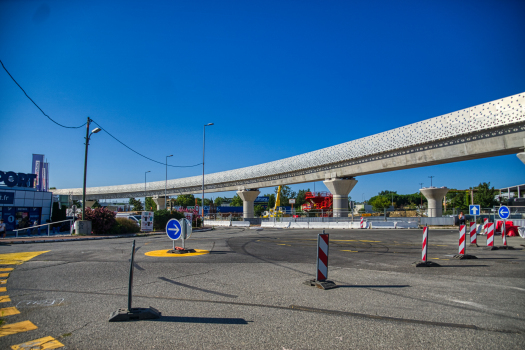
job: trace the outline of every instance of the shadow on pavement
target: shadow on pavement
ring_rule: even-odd
[[[167,316],[162,316],[157,319],[152,319],[148,321],[157,322],[165,322],[188,323],[196,323],[217,324],[241,324],[245,325],[249,323],[245,319],[239,318],[219,318],[197,317],[189,317]]]
[[[232,298],[236,298],[239,296],[235,295],[232,295],[213,291],[196,287],[192,286],[182,283],[174,281],[164,277],[158,277],[159,279],[173,284],[191,289],[200,291],[225,297]]]
[[[411,287],[410,285],[337,285],[338,288],[400,288]]]

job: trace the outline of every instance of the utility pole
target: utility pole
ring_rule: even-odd
[[[432,181],[433,177],[436,177],[434,176],[429,176],[429,177],[431,180],[431,186],[429,187],[432,187]]]

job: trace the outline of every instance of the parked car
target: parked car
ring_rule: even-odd
[[[141,217],[142,216],[137,214],[121,213],[117,213],[116,216],[116,218],[126,218],[133,221],[140,227]]]

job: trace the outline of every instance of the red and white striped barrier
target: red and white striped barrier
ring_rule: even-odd
[[[466,241],[465,243],[466,237],[466,225],[460,225],[459,232],[459,254],[461,255],[465,255],[465,251]]]
[[[360,228],[363,228],[364,222],[363,217],[361,217],[360,222]]]
[[[317,281],[325,281],[328,277],[328,254],[329,234],[325,234],[324,231],[322,234],[318,234],[318,250],[317,269],[317,273],[316,277]]]
[[[470,243],[472,244],[476,244],[477,246],[477,239],[476,226],[477,226],[475,222],[470,222]]]
[[[428,232],[428,226],[425,226],[423,229],[423,233],[422,250],[422,260],[423,262],[427,262],[427,250]]]
[[[487,223],[487,246],[489,247],[493,247],[494,245],[494,223]]]
[[[484,221],[483,229],[483,233],[481,234],[487,235],[488,225],[489,221],[488,218],[485,218]]]

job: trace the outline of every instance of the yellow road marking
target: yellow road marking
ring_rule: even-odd
[[[161,250],[146,252],[145,254],[146,256],[163,257],[183,257],[200,255],[209,254],[209,251],[205,250],[197,249],[194,250],[197,252],[193,253],[179,254],[168,253],[168,250]]]
[[[380,241],[366,240],[360,240],[360,242],[382,242]]]
[[[277,245],[286,246],[290,246],[292,245],[286,244],[278,244]]]
[[[40,251],[36,252],[30,252],[12,253],[0,254],[0,265],[4,264],[9,265],[17,264],[21,264],[41,254],[48,252],[49,251]]]
[[[9,275],[9,273],[0,273],[0,277],[8,277]]]
[[[359,251],[346,250],[342,250],[340,251],[349,252],[357,252]]]
[[[449,245],[434,245],[437,246],[447,247]]]
[[[329,240],[331,241],[346,242],[354,242],[358,240]]]
[[[10,296],[5,295],[4,296],[0,296],[0,303],[6,302],[10,302],[12,300],[8,297]]]
[[[11,349],[15,350],[32,349],[34,348],[44,350],[56,349],[65,346],[54,338],[50,336],[42,338],[20,344],[11,346]]]
[[[7,280],[0,280],[0,284],[6,284],[7,282]]]
[[[6,292],[6,287],[0,287],[0,292]]]
[[[436,258],[431,258],[429,259],[440,260],[450,260],[450,259]]]
[[[23,321],[18,323],[8,324],[0,327],[0,337],[19,333],[37,329],[38,327],[35,325],[30,321]]]
[[[4,272],[5,270],[5,272],[14,270],[14,268],[0,268],[0,271]]]
[[[0,317],[13,315],[18,314],[20,314],[20,311],[17,310],[16,307],[8,307],[6,308],[0,308]]]

